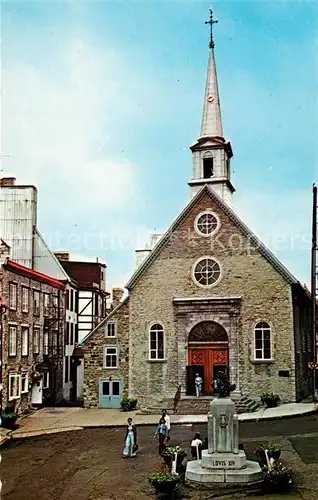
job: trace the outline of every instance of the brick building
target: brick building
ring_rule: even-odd
[[[222,368],[237,387],[232,396],[239,401],[244,397],[256,400],[265,392],[276,392],[284,402],[299,400],[311,393],[311,379],[307,364],[312,344],[310,329],[310,299],[298,281],[258,239],[237,215],[232,207],[232,195],[235,190],[231,180],[232,147],[223,134],[213,41],[211,41],[200,138],[191,147],[193,158],[193,177],[189,183],[192,199],[166,232],[156,242],[138,253],[138,267],[126,286],[129,294],[96,329],[84,339],[85,355],[84,406],[117,407],[123,391],[137,398],[142,407],[161,407],[168,404],[180,386],[182,397],[194,395],[194,379],[196,372],[202,375],[205,394],[211,394],[211,381]]]
[[[21,265],[7,258],[10,250],[3,240],[0,245],[1,262],[0,277],[0,291],[1,301],[5,308],[1,316],[1,344],[2,408],[15,405],[18,410],[23,411],[31,405],[41,405],[46,401],[52,404],[59,402],[63,396],[63,343],[65,308],[65,285],[60,281]]]
[[[77,329],[77,313],[74,308],[75,300],[70,300],[76,296],[78,288],[75,282],[70,278],[46,243],[38,228],[37,222],[38,218],[38,192],[35,186],[31,185],[18,184],[13,176],[0,179],[0,234],[3,239],[10,247],[10,259],[15,262],[33,270],[63,282],[65,286],[65,290],[70,299],[65,312],[64,322],[65,328],[65,344],[63,364],[64,375],[63,390],[63,400],[76,399],[75,386],[72,381],[72,375],[71,358],[73,354]]]

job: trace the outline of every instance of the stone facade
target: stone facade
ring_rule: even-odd
[[[229,211],[209,188],[205,188],[192,201],[192,206],[173,228],[168,237],[154,256],[142,270],[138,269],[129,284],[129,297],[85,340],[85,407],[99,406],[99,382],[101,378],[120,377],[124,380],[124,390],[128,388],[129,396],[137,398],[141,407],[161,406],[165,400],[173,397],[180,385],[183,396],[186,391],[186,368],[189,364],[188,337],[193,327],[205,321],[212,321],[224,328],[228,336],[229,372],[231,382],[237,384],[233,396],[246,396],[257,399],[265,392],[276,392],[284,402],[296,401],[310,393],[310,377],[305,351],[310,344],[308,312],[310,307],[310,300],[298,283],[292,284],[288,273],[274,257],[257,247],[255,238],[241,227],[239,219],[229,216]],[[192,272],[194,263],[203,256],[210,256],[221,265],[221,279],[212,287],[204,288],[195,283]],[[255,359],[254,340],[254,327],[259,321],[270,324],[272,356],[270,360]],[[117,326],[116,343],[119,347],[119,365],[117,370],[104,369],[104,348],[109,343],[114,345],[114,339],[106,338],[107,323],[115,319]],[[210,210],[219,218],[219,228],[216,234],[208,238],[199,235],[195,229],[195,221],[198,214]],[[150,360],[149,328],[155,324],[163,325],[164,332],[164,359]]]
[[[2,407],[15,405],[18,410],[22,411],[28,408],[32,403],[32,394],[33,384],[32,375],[36,370],[42,374],[42,384],[45,376],[45,386],[42,393],[42,400],[48,399],[58,401],[62,400],[63,374],[63,320],[59,324],[53,321],[52,313],[53,297],[56,298],[60,312],[60,319],[64,318],[65,308],[64,284],[12,262],[8,261],[1,267],[0,286],[0,292],[2,303],[7,307],[2,316],[2,382],[3,386],[2,393]],[[19,377],[19,387],[18,394],[10,398],[9,389],[9,380],[14,373]],[[16,348],[9,353],[9,332],[10,326],[16,327]],[[16,307],[10,307],[10,284],[13,284],[16,291]],[[39,291],[39,309],[35,312],[33,304],[33,290]],[[22,333],[24,329],[28,332],[27,351],[22,352]],[[27,290],[28,297],[28,307],[22,308],[22,289]],[[45,323],[50,318],[52,322],[47,331],[48,335],[45,339],[46,348],[44,344],[44,333]],[[34,349],[34,329],[39,330],[38,348]],[[45,311],[44,302],[44,294],[49,298],[49,306]],[[55,338],[53,339],[52,327],[57,328],[60,326]],[[26,379],[22,388],[21,375]]]
[[[187,337],[190,330],[197,322],[207,319],[222,323],[229,335],[230,375],[240,394],[257,398],[264,392],[274,392],[279,394],[283,401],[293,401],[297,398],[296,389],[294,323],[294,311],[291,285],[259,251],[221,208],[213,195],[205,190],[204,194],[198,198],[188,215],[171,234],[169,240],[158,254],[149,267],[145,269],[130,291],[130,365],[129,392],[140,400],[142,404],[154,404],[174,395],[179,384],[184,388],[187,357]],[[211,256],[220,263],[222,270],[221,280],[212,288],[208,290],[196,285],[192,278],[193,263],[202,256]],[[272,331],[273,360],[264,362],[254,359],[253,328],[258,321],[265,321],[270,324]],[[164,325],[166,354],[164,361],[149,361],[149,328],[155,321]],[[207,238],[198,235],[194,229],[194,223],[198,214],[207,210],[215,212],[220,220],[220,228],[215,237]],[[206,299],[212,297],[196,309],[180,310],[177,298]],[[238,297],[240,305],[233,308],[230,301],[225,298]],[[216,297],[223,298],[223,306],[215,305]],[[289,377],[278,376],[281,371],[288,371]],[[297,332],[298,337],[308,334],[303,330]],[[304,392],[308,393],[308,381]],[[305,314],[303,308],[299,314]]]
[[[108,317],[92,332],[84,343],[85,347],[84,360],[84,407],[89,408],[99,406],[99,388],[100,380],[114,378],[122,380],[123,393],[128,391],[129,363],[129,300],[126,299],[116,307]],[[118,348],[118,368],[105,368],[104,352],[107,345],[111,346],[116,345]],[[107,329],[110,322],[115,324],[117,334],[113,337],[107,337]]]

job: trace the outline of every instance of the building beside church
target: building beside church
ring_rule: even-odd
[[[230,142],[224,139],[213,40],[211,32],[207,78],[200,137],[191,147],[193,158],[193,176],[189,183],[192,199],[156,243],[138,252],[138,267],[127,284],[128,296],[115,307],[105,320],[84,339],[84,406],[89,407],[118,407],[123,393],[137,398],[141,407],[161,407],[174,397],[177,390],[181,386],[181,397],[194,394],[194,377],[197,372],[203,377],[204,393],[211,394],[211,381],[221,369],[226,371],[232,383],[237,385],[232,397],[240,400],[243,396],[257,401],[264,392],[276,392],[284,402],[298,401],[311,393],[311,378],[307,363],[311,354],[312,340],[310,330],[310,299],[299,282],[250,230],[236,214],[232,206],[232,197],[235,190],[231,180],[231,162],[233,154]]]

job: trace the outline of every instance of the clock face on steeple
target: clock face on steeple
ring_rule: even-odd
[[[207,100],[208,102],[212,103],[214,101],[214,97],[212,95],[208,95]]]

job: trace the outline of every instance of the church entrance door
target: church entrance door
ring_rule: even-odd
[[[219,324],[212,321],[205,321],[196,325],[190,332],[188,342],[188,356],[187,379],[187,394],[195,394],[194,379],[196,373],[199,373],[203,380],[203,387],[202,389],[205,394],[212,394],[211,381],[215,379],[219,371],[222,370],[228,375],[229,358],[228,345],[228,337],[224,328]]]

